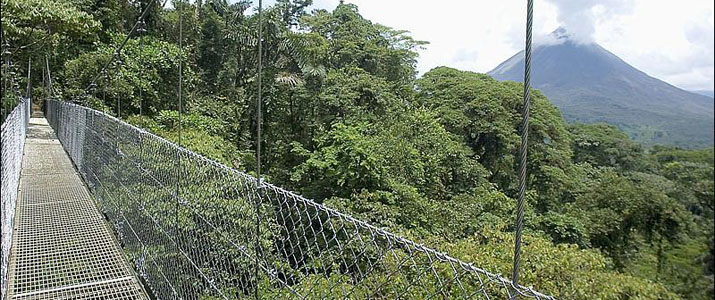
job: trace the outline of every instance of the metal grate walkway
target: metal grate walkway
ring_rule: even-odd
[[[15,220],[15,236],[12,247],[9,276],[9,299],[147,299],[145,292],[129,267],[120,248],[74,168],[68,156],[57,139],[52,129],[44,118],[31,118],[28,130],[19,189],[17,212]]]

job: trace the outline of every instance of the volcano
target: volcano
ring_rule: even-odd
[[[532,66],[531,81],[533,86],[543,92],[562,112],[566,121],[588,123],[604,122],[615,125],[626,132],[635,140],[645,144],[664,144],[690,148],[711,147],[714,141],[713,98],[686,91],[653,77],[635,68],[596,43],[579,43],[571,39],[564,29],[559,29],[552,34],[556,41],[551,44],[536,45],[532,53]],[[523,81],[524,55],[522,50],[487,73],[498,80]]]

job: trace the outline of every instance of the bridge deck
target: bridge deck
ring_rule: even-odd
[[[147,299],[145,292],[129,267],[120,248],[69,159],[45,118],[32,118],[28,131],[20,183],[15,228],[15,235],[10,262],[9,281],[9,299]]]

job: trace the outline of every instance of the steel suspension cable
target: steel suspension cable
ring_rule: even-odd
[[[9,89],[10,67],[10,57],[11,53],[9,44],[6,39],[3,44],[3,49],[2,53],[5,59],[4,68],[2,68],[2,74],[3,84],[2,93],[0,99],[4,100],[6,94]],[[4,119],[8,110],[3,100],[0,106],[2,111],[2,118]]]
[[[31,95],[31,74],[32,62],[32,58],[29,58],[28,61],[28,72],[26,92],[26,98],[30,99]]]
[[[102,75],[104,80],[104,84],[102,90],[102,103],[103,111],[106,115],[107,112],[106,101],[106,95],[108,83],[108,75],[106,70],[102,70]]]
[[[533,0],[527,0],[527,14],[525,48],[524,73],[524,87],[522,116],[521,133],[521,139],[519,171],[519,187],[517,205],[516,230],[515,235],[515,247],[512,280],[513,287],[518,287],[518,282],[520,259],[521,245],[523,226],[523,214],[524,198],[526,190],[527,156],[530,103],[530,80],[531,58],[532,31],[533,15]],[[514,293],[518,296],[518,291]]]
[[[45,55],[45,61],[47,72],[48,82],[48,86],[49,92],[52,97],[55,97],[54,87],[53,85],[50,68],[49,65],[49,60],[47,55]]]
[[[115,93],[114,92],[114,96],[116,97],[117,115],[117,119],[121,119],[121,100],[119,96]],[[120,71],[121,65],[120,61],[117,61],[119,62],[114,65],[116,69],[115,70],[118,74]]]
[[[258,50],[257,65],[258,63],[257,72],[257,147],[257,154],[256,152],[257,160],[257,177],[260,181],[261,177],[261,145],[262,123],[262,0],[259,0],[258,15]]]
[[[94,83],[98,80],[101,75],[101,72],[106,70],[110,65],[119,55],[121,51],[128,41],[133,33],[135,32],[139,25],[139,21],[144,19],[146,15],[152,6],[157,0],[151,0],[147,6],[144,9],[138,19],[134,24],[122,42],[114,49],[113,54],[110,58],[110,60],[103,65],[100,71],[92,80],[88,86],[85,90],[89,90]],[[163,2],[162,7],[163,8],[168,0]]]
[[[179,59],[178,72],[179,70],[178,79],[178,124],[179,128],[178,137],[178,143],[181,147],[182,143],[182,128],[183,130],[182,121],[182,113],[183,109],[182,104],[182,97],[183,75],[183,58],[184,54],[183,47],[183,1],[181,0],[179,2],[179,15],[178,19],[179,27]]]
[[[144,34],[147,30],[146,28],[146,24],[143,19],[140,19],[140,27],[138,28],[139,40],[139,63],[140,69],[144,65],[143,46],[144,38]],[[139,88],[139,115],[141,116],[143,113],[143,104],[142,85]],[[143,73],[139,71],[140,83],[143,78]]]
[[[46,71],[44,67],[42,67],[42,96],[44,101],[46,98],[46,92],[47,94],[46,87]]]
[[[262,0],[258,0],[258,45],[257,68],[257,140],[256,144],[257,172],[257,197],[255,207],[255,227],[257,238],[256,236],[255,249],[255,275],[256,281],[254,293],[255,299],[259,300],[259,275],[260,227],[260,207],[262,200],[262,196],[263,180],[261,174],[261,150],[262,118],[262,39],[263,35],[262,28]]]
[[[4,51],[2,52],[5,59],[5,68],[3,71],[3,95],[6,93],[9,87],[8,83],[10,76],[8,76],[10,65],[10,57],[12,52],[9,50],[10,46],[9,44],[6,40],[3,45]]]
[[[183,65],[183,8],[184,4],[183,0],[178,0],[178,9],[179,43],[178,88],[178,145],[182,147],[182,113],[183,107],[182,107]],[[182,169],[181,156],[179,155],[176,160],[177,168],[177,174],[175,192],[175,223],[177,235],[180,227],[179,219],[180,199],[180,192]]]

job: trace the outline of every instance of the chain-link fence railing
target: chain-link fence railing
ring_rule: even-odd
[[[366,223],[271,184],[259,184],[255,178],[215,162],[101,112],[65,102],[48,101],[47,118],[117,232],[120,241],[152,293],[159,299],[233,299],[237,298],[294,299],[447,299],[458,298],[496,299],[523,298],[552,299],[529,288],[512,286],[509,280]]]
[[[8,266],[11,246],[12,242],[15,208],[17,202],[18,188],[25,141],[26,132],[29,121],[31,111],[31,101],[28,99],[22,99],[7,116],[1,126],[1,178],[0,215],[1,231],[2,235],[0,239],[2,244],[1,249],[0,265],[1,279],[1,291],[2,299],[5,299],[7,288],[7,284]]]

